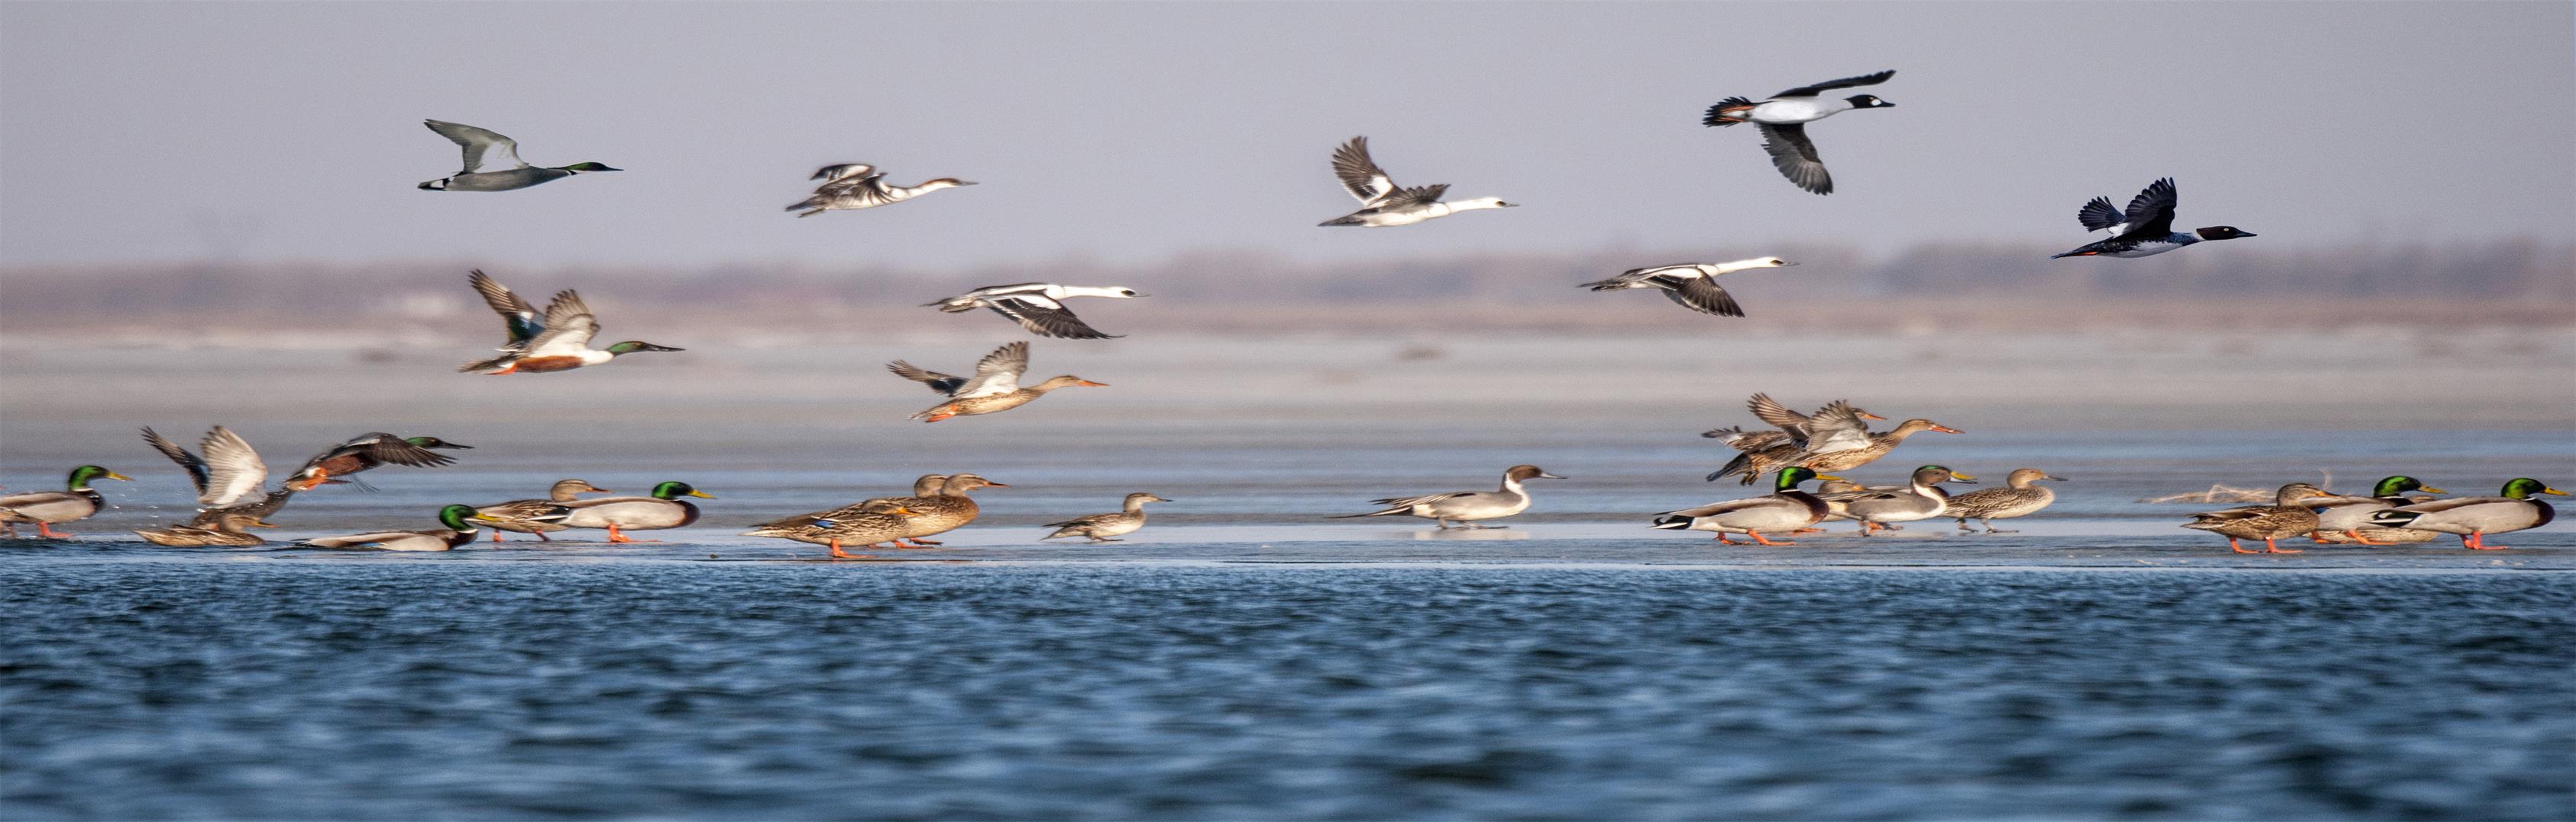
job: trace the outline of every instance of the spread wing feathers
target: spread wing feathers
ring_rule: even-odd
[[[914,366],[903,360],[897,360],[886,366],[889,371],[901,377],[923,383],[935,392],[944,395],[950,395],[968,382],[965,378],[938,372],[930,371]]]
[[[1374,205],[1396,188],[1389,175],[1376,165],[1370,156],[1366,136],[1358,136],[1336,149],[1331,162],[1335,173],[1349,193],[1365,205]]]
[[[1812,143],[1805,134],[1803,124],[1779,124],[1757,123],[1765,137],[1764,148],[1770,155],[1777,170],[1802,189],[1818,194],[1831,194],[1832,182]]]
[[[1396,189],[1374,204],[1373,209],[1386,210],[1438,202],[1449,186],[1448,184],[1432,184],[1423,186]]]
[[[392,434],[379,432],[367,434],[352,440],[334,451],[359,451],[378,463],[415,467],[435,467],[454,463],[454,458],[413,444]]]
[[[2122,236],[2139,236],[2160,237],[2171,233],[2179,193],[2172,178],[2162,178],[2148,186],[2129,202],[2125,213],[2126,221],[2132,228]]]
[[[477,268],[469,273],[469,281],[491,309],[504,318],[510,337],[507,344],[516,346],[545,329],[535,308],[522,298]]]
[[[1108,335],[1089,326],[1059,302],[1040,296],[1027,295],[992,298],[986,301],[986,307],[1017,322],[1029,332],[1043,336],[1072,339],[1101,339],[1114,338],[1121,335]]]
[[[1666,285],[1665,295],[1674,302],[1698,312],[1721,316],[1741,317],[1746,315],[1731,295],[1709,278],[1703,277],[1676,278],[1670,277],[1658,277],[1654,279]]]
[[[200,442],[200,450],[208,473],[199,500],[200,505],[207,507],[227,506],[256,491],[266,479],[267,467],[252,447],[238,435],[218,425]]]
[[[1858,410],[1844,401],[1837,400],[1811,417],[1808,425],[1807,450],[1809,454],[1821,454],[1868,448],[1872,443],[1872,439]]]
[[[872,165],[861,163],[850,163],[824,166],[816,171],[808,180],[826,180],[828,185],[852,177],[870,174],[875,169]]]
[[[435,132],[461,146],[463,158],[462,174],[475,172],[489,160],[495,163],[506,162],[513,169],[530,167],[516,155],[515,140],[489,130],[467,125],[433,120],[424,120],[425,125]]]
[[[142,433],[148,444],[179,465],[188,473],[194,486],[203,494],[209,489],[208,468],[204,461],[163,437],[149,427],[144,427]]]
[[[1845,78],[1790,89],[1777,93],[1774,97],[1794,97],[1813,96],[1829,90],[1879,84],[1891,78],[1896,71],[1886,70],[1877,73]]]
[[[1740,451],[1758,451],[1793,444],[1792,437],[1784,431],[1745,431],[1740,426],[1703,432],[1702,437],[1720,439],[1725,445]]]
[[[1784,431],[1791,437],[1801,439],[1805,437],[1810,421],[1809,417],[1785,407],[1764,393],[1758,393],[1748,398],[1747,409],[1764,422]]]
[[[1028,347],[1026,342],[1014,342],[1000,347],[978,361],[975,376],[951,395],[959,399],[1008,394],[1018,390],[1017,380],[1028,368]]]
[[[2087,232],[2109,229],[2126,221],[2121,211],[2114,205],[2108,197],[2096,197],[2079,209],[2079,221]]]
[[[523,343],[523,352],[531,354],[542,352],[573,352],[587,349],[589,342],[600,328],[593,315],[576,291],[564,290],[556,294],[545,310],[542,330]]]

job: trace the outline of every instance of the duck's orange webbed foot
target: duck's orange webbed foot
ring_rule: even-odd
[[[1748,535],[1759,544],[1766,546],[1787,546],[1796,545],[1796,543],[1789,541],[1782,541],[1776,542],[1769,540],[1758,532],[1748,531]]]
[[[2266,538],[2266,548],[2263,553],[2276,554],[2293,554],[2303,552],[2299,549],[2287,549],[2279,547],[2276,543],[2274,539]]]
[[[77,535],[69,532],[61,532],[52,530],[49,523],[39,522],[40,536],[47,538],[59,538],[76,536]]]
[[[2242,547],[2235,538],[2229,537],[2229,546],[2234,553],[2246,554],[2261,553],[2256,551],[2250,550]]]

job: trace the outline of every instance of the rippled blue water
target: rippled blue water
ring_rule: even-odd
[[[2576,652],[2576,577],[2554,572],[2085,571],[1072,565],[56,559],[0,563],[5,814],[10,818],[332,818],[670,816],[726,818],[1723,817],[2567,818],[2576,777],[2576,699],[2566,684]]]

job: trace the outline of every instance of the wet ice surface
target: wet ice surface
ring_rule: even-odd
[[[1935,382],[1862,357],[1830,371],[1775,365],[1750,338],[1708,364],[1656,362],[1621,344],[1487,341],[1430,364],[1390,364],[1368,343],[1168,348],[1041,346],[1042,359],[1114,385],[1011,414],[922,426],[898,421],[928,397],[871,390],[875,360],[982,345],[901,340],[860,352],[729,352],[537,383],[455,377],[420,356],[354,364],[339,352],[283,352],[248,386],[229,352],[7,349],[8,376],[50,388],[9,394],[0,465],[12,490],[51,486],[69,465],[98,461],[139,480],[100,485],[115,506],[62,541],[0,541],[0,817],[338,818],[631,816],[735,818],[1730,817],[2568,818],[2575,775],[2576,531],[2565,522],[2492,540],[2513,550],[2473,553],[2455,542],[2244,556],[2178,524],[2209,505],[2136,503],[2165,493],[2333,478],[2346,491],[2391,472],[2482,495],[2514,475],[2576,483],[2566,386],[2502,379],[2558,360],[2444,369],[2418,397],[2355,403],[2334,393],[2380,361],[2333,339],[2280,344],[2324,358],[2311,374],[2209,376],[2210,351],[2084,351],[2079,340],[2034,359],[1946,354]],[[568,475],[631,493],[674,478],[716,494],[699,525],[612,547],[588,531],[433,554],[149,547],[126,533],[189,515],[185,480],[132,434],[145,423],[186,440],[214,422],[239,428],[284,472],[319,445],[380,428],[477,444],[454,467],[367,473],[379,494],[329,487],[288,505],[273,540],[431,525],[437,506],[528,497]],[[1752,389],[1808,407],[1841,395],[1971,432],[1920,437],[1855,478],[1887,483],[1928,462],[1995,479],[2025,465],[2069,477],[2056,508],[1987,536],[1924,520],[1893,536],[1803,535],[1795,547],[1729,546],[1644,526],[1650,514],[1758,491],[1699,480],[1726,455],[1697,431],[1736,422]],[[987,515],[937,548],[836,563],[815,546],[735,536],[750,523],[897,491],[919,473],[966,470],[1012,484],[979,494]],[[1573,477],[1533,484],[1539,502],[1500,530],[1441,533],[1406,519],[1330,520],[1379,496],[1482,488],[1519,461]],[[1107,510],[1132,490],[1172,497],[1129,542],[1036,544],[1043,523]],[[99,368],[149,379],[87,380]]]

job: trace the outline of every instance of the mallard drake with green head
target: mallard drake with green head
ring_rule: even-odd
[[[799,516],[757,526],[742,535],[786,539],[828,546],[833,558],[865,558],[869,555],[848,554],[843,548],[848,544],[864,548],[898,540],[907,527],[907,521],[919,515],[896,500],[879,499],[852,506],[829,517]]]
[[[96,465],[83,465],[70,470],[65,492],[36,492],[0,496],[0,526],[5,526],[8,538],[18,537],[16,526],[21,523],[36,523],[43,538],[59,538],[75,536],[69,533],[52,531],[50,525],[77,521],[94,515],[106,505],[103,496],[88,485],[95,479],[129,480],[129,478]]]
[[[2266,545],[2265,553],[2299,553],[2296,549],[2278,548],[2277,539],[2309,533],[2318,528],[2318,515],[2308,504],[2309,500],[2333,495],[2305,482],[2284,485],[2277,493],[2275,505],[2247,507],[2195,514],[2195,520],[2180,527],[2210,531],[2228,538],[2231,550],[2237,553],[2256,553],[2237,544],[2239,539],[2261,539]]]
[[[2552,488],[2533,478],[2515,478],[2501,488],[2501,496],[2456,498],[2403,506],[2375,513],[2368,522],[2379,527],[2435,531],[2459,535],[2464,547],[2475,550],[2500,550],[2508,546],[2485,544],[2484,536],[2537,528],[2554,520],[2555,510],[2550,504],[2531,498],[2533,494],[2567,496],[2568,492]]]
[[[1739,544],[1725,538],[1727,533],[1744,533],[1761,545],[1796,545],[1788,541],[1774,542],[1764,537],[1763,532],[1787,533],[1808,527],[1822,520],[1830,510],[1825,501],[1798,488],[1800,483],[1810,480],[1842,480],[1839,476],[1824,475],[1803,467],[1791,466],[1777,470],[1775,477],[1775,492],[1765,496],[1715,503],[1710,505],[1658,514],[1652,521],[1652,528],[1717,532],[1716,541],[1725,544]]]
[[[622,530],[652,530],[684,527],[695,522],[700,516],[699,508],[679,497],[714,498],[683,482],[667,481],[656,485],[648,497],[613,497],[558,503],[570,512],[560,523],[571,528],[600,528],[608,530],[608,541],[614,543],[637,542],[623,535]]]
[[[2384,478],[2375,485],[2372,494],[2366,497],[2334,496],[2310,501],[2310,507],[2319,511],[2320,525],[2310,536],[2316,543],[2378,545],[2428,542],[2439,536],[2437,532],[2418,529],[2381,528],[2370,524],[2370,516],[2397,507],[2434,501],[2432,494],[2448,493],[2442,489],[2429,487],[2416,478],[2400,475]],[[2408,494],[2422,490],[2425,494]]]
[[[442,507],[437,516],[444,528],[414,531],[391,531],[312,539],[300,544],[311,547],[338,549],[345,548],[360,548],[391,551],[446,551],[469,544],[479,535],[479,528],[472,522],[485,520],[472,506],[452,504]]]
[[[274,528],[279,526],[262,521],[258,516],[239,512],[221,513],[212,527],[176,526],[161,530],[138,530],[133,532],[146,541],[160,545],[176,547],[245,547],[266,544],[264,539],[245,530],[253,527]]]
[[[899,360],[887,364],[888,370],[897,375],[926,385],[950,400],[913,414],[908,419],[936,422],[959,416],[989,414],[1011,409],[1031,402],[1056,389],[1074,386],[1107,387],[1103,384],[1070,375],[1059,375],[1034,386],[1020,387],[1018,381],[1028,368],[1028,345],[1024,342],[1014,342],[996,349],[977,363],[975,377],[969,378],[928,371]]]
[[[1146,522],[1145,503],[1171,501],[1153,494],[1140,492],[1126,495],[1121,512],[1097,514],[1046,525],[1057,530],[1042,538],[1041,541],[1070,536],[1083,536],[1095,543],[1123,541],[1115,538],[1139,530]]]
[[[583,162],[564,167],[534,167],[517,157],[515,140],[489,130],[462,124],[433,120],[423,120],[430,130],[456,143],[462,148],[462,171],[448,177],[421,183],[416,188],[437,191],[504,191],[521,189],[583,173],[622,171],[597,162]],[[479,170],[488,163],[507,164],[511,167],[491,171]]]
[[[504,321],[508,337],[499,357],[460,365],[459,371],[492,375],[555,372],[608,363],[617,356],[640,352],[676,352],[684,349],[631,340],[613,344],[602,350],[587,347],[601,327],[575,290],[558,291],[541,316],[531,304],[477,269],[469,273],[469,282]]]
[[[542,541],[551,541],[545,533],[570,528],[560,521],[570,514],[565,504],[579,501],[579,493],[614,493],[611,489],[598,488],[580,479],[564,479],[552,484],[547,498],[518,500],[478,507],[476,512],[483,515],[493,530],[490,541],[496,543],[505,542],[501,532],[533,533]]]
[[[1955,518],[1959,531],[1971,531],[1966,523],[1969,518],[1978,519],[1988,533],[2018,533],[2012,530],[1994,529],[1990,519],[2012,519],[2030,515],[2048,507],[2054,500],[2053,490],[2036,484],[2040,481],[2064,481],[2063,477],[2057,477],[2035,468],[2022,468],[2011,472],[2007,479],[2007,487],[1978,490],[1950,497],[1945,515]]]

